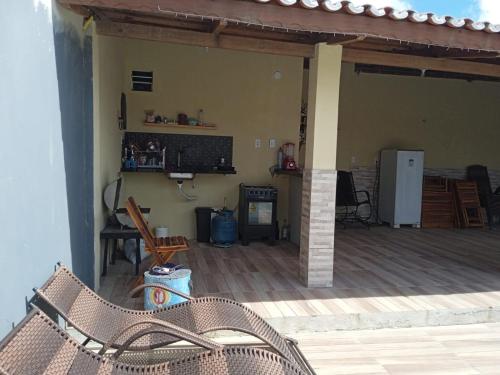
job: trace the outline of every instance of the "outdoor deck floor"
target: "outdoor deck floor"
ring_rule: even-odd
[[[500,371],[500,323],[465,325],[455,326],[349,331],[302,333],[294,334],[293,337],[298,340],[300,348],[318,375],[466,375],[481,374],[498,375]],[[218,340],[222,342],[231,342],[231,339]]]
[[[362,228],[337,229],[335,240],[334,287],[307,289],[298,280],[298,248],[288,243],[281,243],[273,247],[258,242],[246,247],[236,245],[229,249],[220,249],[194,242],[190,251],[179,254],[176,261],[192,268],[193,291],[196,296],[212,295],[231,298],[246,304],[277,327],[285,331],[378,328],[397,326],[420,326],[499,321],[500,315],[500,232],[485,230],[441,230],[391,229],[384,227],[375,227],[369,230]],[[133,278],[131,264],[122,261],[110,268],[109,276],[104,279],[100,294],[116,304],[134,308],[142,308],[141,299],[131,300],[126,297],[127,287]]]

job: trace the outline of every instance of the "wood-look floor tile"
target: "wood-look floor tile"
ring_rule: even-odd
[[[497,249],[500,238],[500,231],[448,230],[425,230],[373,228],[369,230],[359,229],[336,230],[335,243],[335,257],[332,288],[319,288],[305,289],[298,277],[298,247],[281,241],[276,247],[257,242],[245,246],[237,245],[227,249],[214,248],[208,244],[199,244],[193,241],[189,251],[177,254],[173,262],[182,263],[192,269],[193,294],[197,296],[208,295],[231,295],[241,302],[255,305],[269,317],[277,318],[289,315],[304,316],[390,312],[500,307],[500,253]],[[112,302],[122,304],[136,304],[128,301],[127,292],[134,279],[132,264],[120,259],[116,265],[109,265],[108,276],[102,279],[101,295]]]

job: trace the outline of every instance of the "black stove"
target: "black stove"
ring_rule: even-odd
[[[272,244],[277,237],[277,205],[278,189],[272,186],[255,186],[240,184],[239,199],[239,234],[243,245],[247,246],[250,240],[257,240],[268,239]]]

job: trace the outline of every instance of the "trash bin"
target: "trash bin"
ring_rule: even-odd
[[[157,283],[162,284],[177,290],[185,294],[190,295],[190,287],[191,269],[178,269],[166,275],[151,274],[148,270],[144,274],[144,280],[146,284],[153,283]],[[177,304],[186,301],[186,299],[162,289],[158,288],[146,288],[144,294],[144,306],[145,310],[152,310]]]
[[[211,226],[212,214],[216,211],[210,207],[195,207],[196,219],[196,238],[198,242],[202,242],[209,243],[211,238]]]

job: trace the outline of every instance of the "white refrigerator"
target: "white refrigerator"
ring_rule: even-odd
[[[421,222],[422,188],[423,179],[424,157],[424,151],[419,151],[390,149],[390,150],[381,150],[380,167],[379,200],[379,218],[382,222],[387,223],[394,228],[398,228],[402,225],[410,225],[419,229]]]

